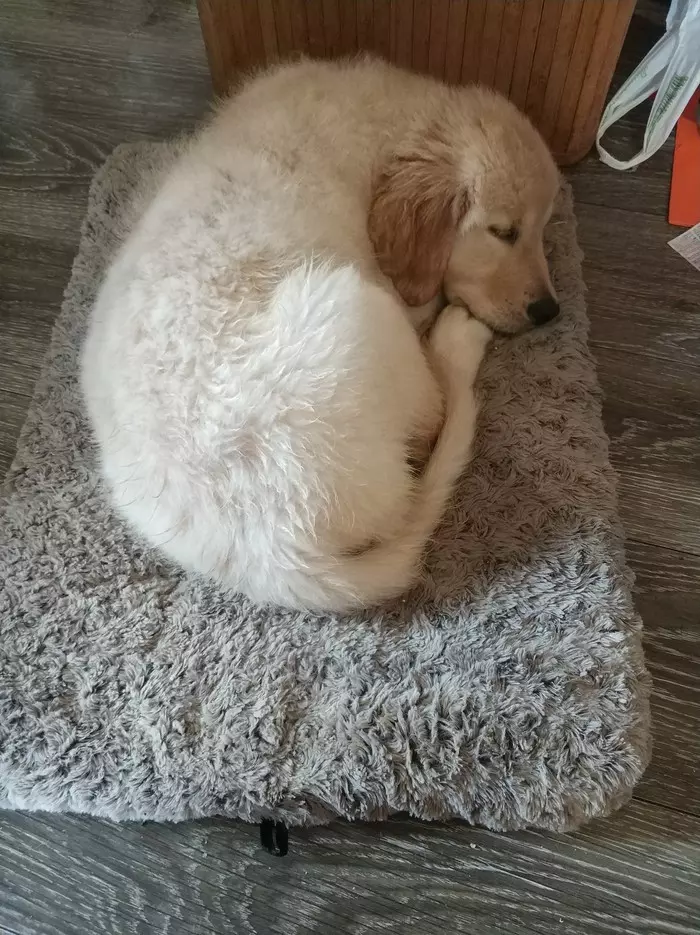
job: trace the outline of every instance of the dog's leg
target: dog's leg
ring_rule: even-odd
[[[400,532],[357,554],[338,556],[326,574],[323,606],[339,610],[370,605],[402,593],[413,583],[418,575],[421,555],[447,507],[454,486],[470,459],[478,408],[472,387],[491,335],[490,330],[459,307],[450,306],[441,314],[431,335],[430,346],[431,358],[445,391],[445,421],[422,477],[417,481],[413,505]]]
[[[473,317],[462,307],[452,305],[446,307],[439,317],[428,338],[427,349],[430,363],[448,398],[452,388],[457,389],[463,393],[466,388],[472,388],[486,349],[493,335],[491,330],[481,322]]]
[[[414,422],[408,445],[408,456],[410,464],[416,473],[420,473],[428,459],[441,429],[444,419],[444,395],[438,376],[431,363],[430,338],[426,336],[420,343],[428,365],[414,413]]]
[[[460,306],[448,306],[440,315],[428,338],[426,350],[431,369],[435,374],[443,395],[442,422],[443,436],[448,422],[458,419],[460,428],[462,455],[465,467],[471,456],[471,449],[479,407],[474,391],[474,385],[482,361],[493,334],[490,329]]]
[[[469,315],[467,311],[457,306],[448,306],[440,315],[436,324],[421,343],[435,379],[425,389],[420,401],[420,408],[416,414],[416,429],[409,442],[409,460],[417,472],[421,471],[427,461],[442,427],[445,416],[445,397],[450,392],[451,382],[458,381],[458,392],[463,393],[472,387],[487,345],[493,335],[489,328]],[[472,407],[476,415],[477,404],[474,399]]]

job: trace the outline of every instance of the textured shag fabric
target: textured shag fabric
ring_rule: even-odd
[[[483,408],[476,455],[427,558],[424,584],[391,607],[338,619],[263,610],[181,573],[135,542],[105,501],[76,377],[79,349],[96,286],[140,197],[172,150],[160,144],[119,148],[95,179],[81,245],[47,363],[10,473],[0,529],[0,805],[13,808],[84,812],[119,819],[185,819],[200,816],[276,817],[292,824],[323,823],[337,816],[375,820],[402,809],[429,820],[455,816],[499,830],[532,826],[563,829],[616,808],[628,797],[648,759],[648,683],[625,565],[593,363],[586,347],[587,323],[570,193],[564,191],[548,233],[554,279],[564,313],[553,327],[493,345],[480,380]]]

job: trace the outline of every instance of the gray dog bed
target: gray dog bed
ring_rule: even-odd
[[[587,322],[570,194],[565,190],[548,232],[554,278],[564,309],[555,327],[494,344],[479,384],[484,402],[476,455],[427,557],[422,586],[391,606],[351,617],[333,618],[264,610],[184,575],[135,542],[107,504],[94,467],[95,455],[77,384],[78,352],[95,289],[139,198],[173,150],[160,144],[119,148],[94,181],[80,249],[48,358],[10,473],[0,528],[0,805],[11,808],[82,812],[119,819],[178,820],[218,814],[255,821],[270,817],[294,824],[324,823],[335,817],[375,820],[402,809],[427,820],[458,817],[496,829],[567,828],[618,807],[630,794],[648,759],[648,682],[623,554],[594,369],[586,344]]]

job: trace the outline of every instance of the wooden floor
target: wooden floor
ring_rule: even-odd
[[[180,826],[111,826],[94,820],[0,813],[0,931],[20,935],[95,935],[99,933],[363,933],[589,933],[593,935],[689,935],[700,930],[700,437],[700,275],[665,245],[674,232],[664,221],[671,156],[670,146],[635,173],[617,174],[591,158],[569,173],[576,192],[594,349],[606,398],[605,417],[617,470],[630,561],[637,575],[637,602],[646,624],[646,651],[654,678],[655,758],[632,803],[616,816],[570,836],[531,833],[503,836],[463,826],[432,826],[398,819],[382,826],[338,826],[292,835],[290,856],[279,861],[258,849],[257,829],[220,820]],[[70,271],[91,174],[115,145],[126,140],[160,137],[191,126],[207,107],[209,85],[193,2],[186,0],[3,0],[0,12],[0,472],[8,466]],[[648,0],[634,20],[619,73],[624,73],[658,37],[663,10]],[[629,119],[615,134],[622,149],[640,139],[641,122]]]

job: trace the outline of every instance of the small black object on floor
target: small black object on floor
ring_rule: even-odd
[[[281,822],[276,822],[270,819],[264,819],[260,825],[260,837],[262,846],[271,854],[281,857],[286,855],[288,851],[288,828]]]

